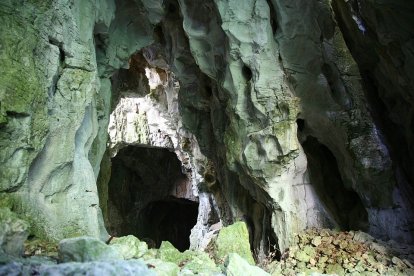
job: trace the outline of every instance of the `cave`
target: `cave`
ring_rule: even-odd
[[[108,232],[113,236],[135,235],[140,239],[147,241],[150,247],[159,247],[162,241],[169,241],[178,249],[182,251],[188,249],[190,244],[189,240],[190,232],[196,223],[198,212],[198,203],[195,199],[188,196],[190,184],[187,176],[182,171],[182,166],[175,153],[165,148],[149,147],[130,145],[119,150],[116,156],[112,158],[111,176],[108,186],[108,216],[106,221]]]
[[[260,274],[251,265],[255,262],[273,275],[314,273],[339,275],[361,273],[414,275],[414,68],[414,1],[380,1],[358,0],[305,1],[264,0],[260,1],[166,0],[5,1],[0,4],[0,19],[5,27],[0,32],[0,261],[0,275],[19,274],[92,274],[97,271],[108,270],[107,274],[128,271],[133,275],[143,275],[147,269],[162,269],[163,251],[173,249],[163,242],[168,241],[191,260],[177,260],[172,274]],[[229,254],[218,256],[223,241],[242,250],[247,256],[245,265]],[[154,249],[131,257],[145,261],[129,261],[138,241]],[[201,271],[194,265],[200,255],[198,251],[206,252]],[[117,245],[124,243],[134,248],[122,249]],[[355,244],[360,239],[369,240],[368,244]],[[365,233],[346,233],[356,229]]]
[[[339,226],[342,230],[359,230],[368,231],[368,215],[359,196],[356,192],[345,186],[339,170],[337,161],[335,157],[328,147],[319,142],[318,139],[309,135],[302,145],[307,156],[308,162],[308,168],[310,173],[310,177],[316,192],[333,220],[331,227]]]
[[[178,250],[183,251],[189,248],[190,244],[189,237],[191,230],[194,226],[196,224],[198,211],[198,203],[185,199],[179,199],[174,197],[170,197],[162,200],[150,202],[139,213],[139,219],[141,226],[137,235],[148,242],[150,246],[159,247],[162,241],[170,241]]]

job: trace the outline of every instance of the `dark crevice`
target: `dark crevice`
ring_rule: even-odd
[[[49,37],[49,42],[50,44],[55,46],[58,47],[59,51],[59,60],[62,66],[63,63],[64,65],[65,59],[65,53],[63,49],[63,44],[55,39]]]
[[[304,130],[305,126],[305,121],[304,119],[300,119],[300,118],[296,120],[297,126],[298,131],[300,132]]]
[[[243,78],[247,81],[245,82],[251,81],[253,75],[251,69],[246,65],[245,64],[242,68],[242,74]]]
[[[389,145],[388,149],[396,171],[399,173],[396,173],[399,179],[398,183],[406,183],[406,181],[410,179],[410,174],[406,172],[411,172],[411,163],[407,154],[409,146],[403,138],[405,134],[401,125],[396,124],[389,118],[388,113],[383,111],[388,109],[386,104],[378,94],[379,89],[377,86],[373,76],[369,71],[361,71],[361,77],[362,75],[364,89],[369,105],[370,112],[378,128],[382,130],[380,133],[381,140],[385,145]],[[408,185],[400,185],[400,188],[404,191],[402,194],[412,201],[414,197],[414,189]],[[388,105],[392,104],[392,99],[389,100]],[[386,135],[382,135],[383,132]]]
[[[359,230],[368,231],[368,216],[360,198],[356,192],[345,187],[341,177],[336,159],[330,150],[315,138],[310,135],[302,145],[306,154],[308,161],[308,167],[312,185],[313,185],[318,196],[325,206],[333,221],[332,227],[337,224],[344,230]]]
[[[161,44],[163,46],[167,45],[166,44],[165,37],[162,26],[163,25],[159,24],[155,26],[154,31],[154,41],[157,43]]]
[[[264,241],[265,245],[266,255],[271,260],[275,260],[280,261],[281,257],[281,254],[280,249],[278,243],[278,239],[276,234],[272,228],[271,218],[271,214],[269,211],[265,218],[264,224],[265,230],[265,234],[266,240]]]
[[[163,240],[167,240],[180,250],[188,249],[190,230],[196,223],[198,211],[198,202],[183,198],[188,194],[191,184],[182,170],[181,164],[174,153],[164,148],[129,146],[120,150],[112,160],[110,179],[108,185],[108,196],[107,205],[102,209],[107,209],[108,214],[106,224],[108,232],[113,236],[134,235],[141,239],[145,239],[158,248]]]
[[[58,82],[61,76],[63,69],[65,66],[65,60],[66,56],[64,51],[62,42],[60,42],[55,39],[51,37],[49,37],[49,43],[57,47],[59,51],[59,66],[57,71],[52,80],[52,84],[49,89],[48,94],[49,98],[52,98],[55,94],[57,90],[57,88]]]
[[[414,172],[412,169],[412,165],[414,157],[414,152],[412,146],[413,129],[408,127],[409,120],[407,114],[413,113],[413,101],[408,98],[410,87],[403,87],[400,80],[404,80],[404,71],[399,71],[398,79],[390,70],[390,75],[383,74],[380,69],[386,61],[392,66],[393,60],[401,57],[402,53],[398,50],[399,46],[395,45],[395,41],[391,41],[388,45],[384,45],[378,41],[379,39],[375,31],[370,30],[370,26],[365,26],[367,30],[365,33],[360,32],[356,23],[352,17],[352,12],[360,12],[356,0],[348,4],[342,1],[334,0],[332,6],[336,20],[346,43],[355,61],[357,62],[362,79],[364,90],[370,112],[379,131],[382,140],[387,147],[394,167],[398,185],[403,197],[414,207]],[[390,16],[396,11],[390,10]],[[382,19],[382,21],[386,22],[388,20]],[[392,57],[389,55],[392,50]]]
[[[276,12],[273,4],[271,0],[266,0],[270,10],[270,23],[272,30],[273,35],[275,35],[277,31],[278,27],[277,22]]]
[[[322,72],[324,75],[328,83],[329,87],[331,91],[331,95],[334,101],[339,105],[347,109],[351,108],[351,100],[349,96],[348,98],[347,92],[341,80],[341,78],[337,68],[325,63],[325,64],[322,65]]]
[[[165,0],[163,4],[165,9],[167,13],[165,17],[166,20],[173,20],[173,21],[177,20],[181,20],[181,15],[179,5],[177,1],[175,0]]]
[[[7,111],[6,112],[6,113],[8,117],[21,118],[29,117],[30,115],[29,113],[23,112]]]

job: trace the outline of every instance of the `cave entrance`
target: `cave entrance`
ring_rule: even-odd
[[[163,240],[169,240],[179,251],[184,251],[189,248],[190,244],[189,237],[192,229],[197,221],[198,207],[198,203],[185,199],[179,199],[173,197],[149,203],[139,214],[139,220],[142,224],[140,231],[140,235],[153,242],[153,246],[158,248]]]
[[[119,150],[117,154],[111,161],[111,174],[108,186],[107,211],[106,226],[109,233],[114,236],[123,236],[131,234],[149,243],[150,247],[159,247],[163,240],[168,240],[178,249],[183,251],[189,248],[190,243],[189,238],[191,230],[196,223],[198,212],[198,203],[192,195],[190,182],[187,176],[182,170],[182,166],[175,153],[165,148],[149,147],[130,145]]]
[[[319,197],[336,223],[344,230],[359,230],[368,231],[368,214],[364,207],[360,198],[356,192],[345,187],[341,177],[336,158],[330,150],[326,146],[322,144],[314,137],[308,136],[302,144],[308,160],[308,168],[310,172],[311,181]]]

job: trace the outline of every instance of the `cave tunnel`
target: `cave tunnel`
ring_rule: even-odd
[[[188,198],[188,194],[191,194],[191,184],[188,178],[182,171],[182,166],[175,153],[163,148],[135,146],[130,145],[121,149],[111,161],[111,175],[108,185],[106,227],[110,235],[115,236],[133,235],[147,242],[150,247],[159,247],[162,241],[170,241],[175,247],[181,251],[188,249],[190,244],[189,238],[191,230],[197,222],[198,204],[196,197]]]
[[[192,201],[185,199],[179,199],[172,197],[170,198],[152,202],[145,206],[139,214],[139,220],[142,224],[139,235],[147,239],[149,238],[154,244],[152,245],[158,248],[163,240],[169,240],[179,251],[184,251],[189,248],[190,244],[189,238],[191,230],[196,223],[198,211],[198,204]]]
[[[315,190],[321,200],[336,223],[344,230],[359,230],[368,231],[368,215],[359,196],[356,192],[345,187],[341,177],[336,158],[330,150],[324,145],[319,142],[316,137],[308,136],[302,144],[308,160],[308,167],[312,184],[315,188]]]

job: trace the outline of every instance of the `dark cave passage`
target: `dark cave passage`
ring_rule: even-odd
[[[196,223],[198,212],[198,203],[195,198],[188,199],[188,194],[191,194],[191,184],[186,175],[182,173],[181,164],[175,153],[163,148],[132,146],[128,146],[118,151],[117,155],[112,159],[111,176],[108,185],[107,210],[106,226],[109,233],[114,236],[134,235],[140,239],[146,240],[150,246],[159,247],[163,240],[168,240],[178,249],[183,251],[189,248],[189,238],[191,229]]]
[[[308,136],[304,143],[302,144],[308,160],[308,168],[310,172],[311,181],[317,194],[328,210],[333,218],[343,230],[359,230],[368,231],[368,215],[363,205],[361,200],[356,192],[348,189],[344,186],[335,156],[332,153],[326,146],[322,144],[314,137]]]
[[[169,198],[163,200],[151,202],[147,206],[143,208],[139,215],[138,219],[142,225],[138,234],[138,236],[148,239],[154,242],[154,246],[158,248],[163,240],[169,240],[179,251],[184,251],[189,248],[190,244],[189,238],[191,231],[197,220],[198,208],[198,203],[185,199]]]

